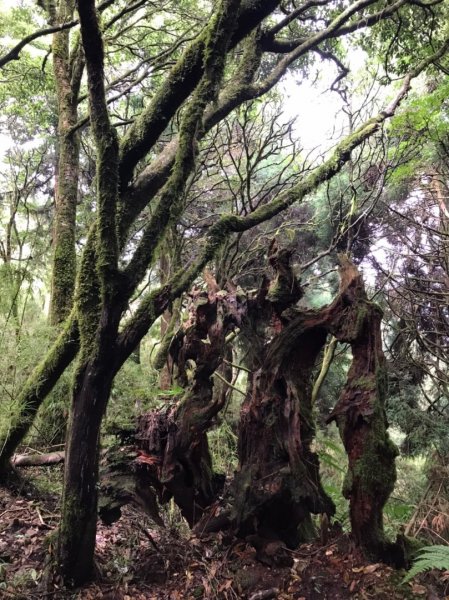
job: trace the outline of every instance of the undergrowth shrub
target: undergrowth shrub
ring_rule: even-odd
[[[316,450],[318,454],[320,462],[320,469],[321,479],[324,489],[335,504],[336,510],[335,518],[346,531],[349,530],[349,505],[347,500],[343,497],[342,488],[347,466],[347,459],[345,450],[339,436],[335,425],[330,425],[326,431],[318,430],[316,440]]]
[[[409,581],[417,575],[433,569],[437,569],[445,571],[449,571],[449,546],[445,545],[435,545],[433,546],[425,546],[419,551],[412,567],[408,572],[403,581],[404,583]]]
[[[215,428],[208,432],[208,440],[213,462],[213,471],[223,473],[229,476],[236,470],[238,464],[237,453],[237,436],[234,432],[230,423],[224,420]]]

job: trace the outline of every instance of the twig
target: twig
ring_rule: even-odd
[[[1,513],[0,514],[0,518],[4,516],[6,513],[11,512],[15,512],[27,510],[30,508],[27,506],[23,506],[25,507],[20,507],[9,509],[7,509]]]
[[[248,373],[252,373],[252,370],[245,367],[241,365],[239,365],[225,359],[224,358],[223,362],[228,365],[239,370],[242,370]]]
[[[223,382],[230,388],[244,396],[247,394],[235,386],[230,382],[223,377],[220,373],[216,372],[213,375],[220,379]]]
[[[404,531],[404,535],[407,536],[409,535],[412,528],[415,522],[423,504],[425,500],[431,489],[431,484],[429,484],[420,502],[416,508],[413,514]]]
[[[270,589],[259,591],[255,593],[250,596],[249,600],[266,600],[278,597],[279,592],[279,588],[270,588]]]
[[[148,531],[142,524],[138,523],[138,526],[139,528],[144,534],[148,539],[155,549],[159,552],[160,552],[160,550],[154,539]]]
[[[427,513],[422,521],[420,526],[415,534],[415,537],[417,537],[422,528],[426,528],[425,523],[426,522],[428,517],[435,505],[439,494],[440,494],[442,483],[441,482],[438,491],[435,495],[432,503],[429,508]]]
[[[36,511],[40,522],[42,526],[47,526],[40,512],[38,507],[36,507]]]

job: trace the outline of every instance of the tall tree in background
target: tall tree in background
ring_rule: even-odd
[[[50,321],[55,325],[61,323],[69,314],[72,306],[76,275],[76,258],[75,237],[79,171],[79,146],[78,133],[74,128],[78,120],[78,98],[84,66],[83,61],[83,50],[78,36],[77,42],[71,44],[71,31],[67,29],[53,33],[52,53],[58,112],[57,170],[55,184],[55,203],[53,237],[53,255]],[[58,5],[49,4],[47,9],[50,24],[58,24],[74,20],[75,0],[60,0]]]

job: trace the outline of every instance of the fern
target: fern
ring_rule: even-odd
[[[449,546],[441,545],[435,545],[433,546],[426,546],[421,549],[418,554],[411,569],[409,571],[403,581],[405,583],[411,580],[415,576],[419,574],[432,569],[449,570]]]

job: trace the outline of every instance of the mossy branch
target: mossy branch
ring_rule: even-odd
[[[169,74],[167,78],[150,103],[127,132],[121,143],[121,153],[120,174],[122,190],[124,190],[132,177],[134,168],[139,161],[149,152],[178,109],[194,90],[204,73],[203,57],[208,34],[206,29],[190,44]],[[270,15],[280,3],[280,0],[243,0],[241,9],[234,14],[234,20],[237,27],[234,33],[229,36],[228,43],[228,50],[233,47],[261,23],[263,19]]]
[[[261,35],[256,31],[246,46],[238,71],[238,75],[226,87],[220,95],[217,104],[210,107],[206,113],[203,127],[204,133],[208,131],[235,108],[244,102],[260,96],[272,88],[291,63],[290,57],[287,61],[278,64],[276,68],[278,74],[270,76],[258,85],[250,83],[260,63],[261,53]],[[167,147],[161,156],[143,171],[129,191],[123,204],[125,208],[122,217],[122,223],[125,231],[140,211],[157,192],[168,176],[175,160],[177,141],[175,138]],[[445,43],[439,50],[420,63],[408,76],[404,81],[403,87],[391,105],[378,116],[376,125],[376,119],[365,124],[371,130],[365,131],[367,135],[362,141],[374,133],[385,119],[393,114],[397,106],[409,90],[411,80],[431,64],[440,58],[448,50]],[[353,134],[357,137],[363,127]],[[353,138],[347,138],[350,147]],[[343,152],[346,148],[342,147],[339,152]]]
[[[104,79],[104,54],[103,43],[94,0],[87,0],[78,4],[82,38],[88,78],[90,116],[97,152],[97,200],[98,204],[97,221],[97,266],[100,277],[103,297],[111,297],[115,291],[118,257],[118,246],[116,220],[116,210],[118,198],[118,185],[119,151],[117,135],[111,124],[107,107]]]
[[[76,318],[71,314],[62,332],[42,361],[32,373],[25,384],[21,393],[18,398],[19,413],[12,418],[11,424],[3,439],[0,439],[0,474],[4,474],[10,460],[18,445],[29,430],[33,422],[40,405],[53,388],[62,374],[77,354],[79,346],[79,336]]]
[[[169,177],[174,165],[179,143],[179,135],[166,146],[163,152],[142,171],[126,192],[122,192],[119,207],[120,215],[119,219],[120,233],[120,238],[123,244],[130,226],[140,212],[155,196],[163,186]],[[260,33],[256,30],[245,42],[241,59],[232,78],[220,93],[217,101],[209,105],[206,110],[201,128],[197,132],[197,138],[198,142],[218,123],[244,102],[253,99],[249,93],[249,85],[255,75],[260,64],[261,54],[259,43]]]
[[[204,267],[212,260],[227,238],[232,233],[243,232],[272,218],[296,202],[301,200],[339,172],[351,157],[351,152],[377,131],[387,119],[393,114],[400,102],[406,95],[410,87],[411,77],[408,77],[394,101],[378,115],[370,119],[338,145],[331,156],[318,168],[301,182],[268,204],[257,209],[247,216],[223,215],[210,229],[202,254],[190,267],[175,274],[164,287],[149,293],[142,301],[138,309],[121,333],[118,345],[120,349],[119,354],[123,354],[125,360],[150,327],[172,300],[178,297],[187,290]],[[433,61],[429,60],[421,62],[421,70]],[[422,72],[415,68],[414,73]]]
[[[197,138],[202,125],[203,117],[207,105],[217,97],[219,84],[223,74],[227,49],[235,24],[235,15],[240,5],[240,0],[223,0],[217,12],[204,33],[204,74],[185,110],[180,127],[179,141],[172,173],[161,193],[161,197],[149,224],[145,229],[140,242],[124,273],[128,285],[127,296],[131,295],[138,284],[142,280],[149,265],[153,260],[155,251],[170,225],[176,223],[184,209],[184,194],[186,182],[195,165]]]
[[[76,284],[75,305],[76,316],[77,316],[80,335],[81,362],[87,358],[94,343],[97,333],[100,316],[101,300],[100,284],[96,267],[97,249],[96,233],[97,229],[97,223],[95,222],[90,229],[82,256]]]
[[[176,327],[179,326],[181,311],[181,302],[178,298],[173,304],[171,317],[157,353],[153,361],[153,367],[159,371],[166,365],[170,347]]]

